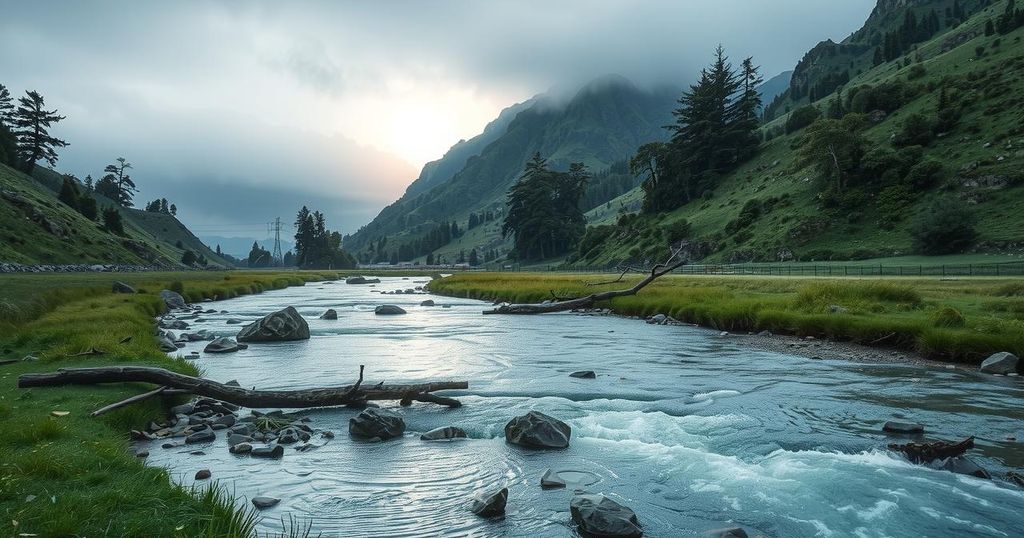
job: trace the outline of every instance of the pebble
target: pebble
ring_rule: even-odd
[[[195,477],[196,480],[202,480],[210,478],[212,475],[211,471],[207,469],[204,469],[196,472]]]
[[[252,504],[258,509],[262,510],[263,509],[270,508],[276,505],[280,502],[280,499],[269,497],[262,496],[258,496],[251,500]]]

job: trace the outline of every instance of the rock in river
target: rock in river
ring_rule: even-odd
[[[577,494],[570,500],[570,508],[572,520],[578,527],[581,534],[605,537],[626,537],[637,538],[643,536],[635,513],[630,509],[600,494]]]
[[[732,527],[728,528],[714,529],[706,532],[705,535],[708,538],[748,538],[748,534],[742,527]]]
[[[1017,356],[1007,352],[999,352],[991,355],[981,363],[980,371],[983,373],[998,374],[1003,374],[1016,373],[1019,360]]]
[[[280,499],[270,497],[262,496],[256,496],[251,501],[256,508],[261,510],[272,507],[276,505],[280,502]]]
[[[375,308],[375,315],[397,315],[406,314],[405,310],[395,305],[380,305]]]
[[[442,427],[431,430],[421,435],[419,439],[426,441],[446,440],[460,438],[466,438],[467,436],[466,432],[460,428],[453,426],[448,426],[446,427]]]
[[[237,342],[233,339],[229,337],[220,337],[211,342],[204,348],[204,352],[209,353],[225,353],[238,351],[240,348]]]
[[[338,320],[338,315],[336,309],[327,309],[320,317],[320,319],[329,320]]]
[[[195,480],[202,480],[210,478],[212,475],[211,471],[207,469],[202,469],[204,470],[197,471],[195,475]]]
[[[431,307],[435,306],[435,302],[430,299],[428,299],[421,302],[420,305],[421,306],[427,307]]]
[[[376,278],[371,278],[369,279],[362,276],[351,276],[346,279],[346,284],[373,284],[380,283],[380,280]]]
[[[502,488],[500,491],[478,494],[474,499],[471,509],[474,514],[483,517],[495,517],[504,515],[507,502],[508,492],[508,488]]]
[[[584,379],[596,379],[596,373],[593,371],[586,370],[588,371],[579,371],[569,374],[569,377]]]
[[[556,472],[551,469],[547,469],[541,478],[540,482],[542,489],[566,488],[566,481]]]
[[[888,421],[883,426],[883,431],[889,433],[912,434],[919,434],[924,433],[924,426],[919,424],[896,421]]]
[[[506,424],[505,429],[506,442],[532,448],[564,448],[568,447],[571,434],[571,429],[569,425],[548,415],[535,411],[531,411],[525,415],[514,418]]]
[[[377,442],[401,436],[404,432],[405,428],[404,420],[395,413],[377,408],[368,408],[349,420],[349,432],[351,436],[368,441]]]
[[[197,432],[187,436],[185,440],[186,444],[194,444],[211,442],[215,440],[216,436],[215,432],[209,429],[205,429],[205,430]]]
[[[159,293],[161,298],[169,309],[185,309],[187,306],[185,300],[179,293],[169,290],[163,290]]]
[[[957,457],[946,459],[941,468],[954,473],[973,476],[978,478],[991,479],[990,473],[971,459],[964,457]]]
[[[279,459],[283,457],[284,451],[284,447],[281,445],[257,447],[251,449],[250,454],[254,457],[274,459]]]
[[[308,324],[294,308],[290,306],[284,309],[269,315],[242,328],[237,337],[238,342],[266,342],[304,340],[309,339],[310,335]]]

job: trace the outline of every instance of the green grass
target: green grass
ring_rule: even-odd
[[[711,328],[732,331],[765,331],[823,338],[916,351],[931,359],[974,364],[996,351],[1024,352],[1024,301],[1019,294],[1024,292],[1018,282],[1005,279],[888,279],[670,276],[657,280],[635,296],[616,298],[604,305],[623,315],[649,316],[660,313]],[[602,290],[624,288],[640,279],[634,276],[621,283],[592,287],[584,283],[608,280],[608,275],[577,275],[554,273],[463,273],[429,283],[430,291],[458,297],[516,302],[537,302],[557,296],[580,296]]]
[[[174,281],[180,281],[185,294],[193,301],[214,295],[229,296],[338,277],[332,272],[248,272],[220,273],[54,274],[12,275],[0,276],[0,299],[8,306],[0,320],[0,359],[10,359],[33,355],[39,359],[0,366],[0,419],[5,429],[0,438],[0,533],[13,536],[22,533],[47,536],[253,536],[256,513],[237,509],[233,497],[221,488],[190,490],[172,484],[164,470],[146,466],[130,451],[127,432],[165,414],[167,406],[178,402],[172,399],[148,401],[90,419],[90,411],[146,390],[144,385],[121,384],[98,386],[20,389],[16,385],[18,375],[61,368],[123,364],[154,365],[193,375],[199,373],[190,362],[169,358],[158,349],[153,330],[153,317],[163,310],[157,292]],[[117,295],[110,292],[110,281],[121,279],[147,291],[136,295]],[[105,352],[100,356],[70,357],[74,353],[94,347]],[[285,526],[289,535],[305,535],[301,525]],[[51,411],[68,411],[69,416],[52,416]]]

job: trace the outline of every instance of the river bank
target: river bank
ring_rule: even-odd
[[[769,333],[872,347],[904,354],[906,358],[975,365],[994,352],[1007,351],[1020,355],[1024,350],[1024,284],[1014,279],[886,279],[695,276],[668,275],[654,282],[636,296],[615,298],[603,306],[618,314],[645,318],[659,314],[715,330],[739,333]],[[543,301],[554,297],[577,297],[600,291],[629,287],[641,277],[628,275],[622,282],[594,286],[589,284],[614,279],[616,275],[588,275],[537,273],[464,273],[436,280],[428,285],[431,292],[449,296],[518,303]],[[789,346],[783,339],[751,339],[751,343],[779,350],[778,342],[797,352],[807,346]],[[867,358],[877,356],[858,347],[844,349],[856,357]]]

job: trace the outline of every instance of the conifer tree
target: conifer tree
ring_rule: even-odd
[[[118,157],[115,163],[109,164],[104,168],[105,175],[96,183],[96,190],[114,201],[123,207],[131,207],[133,202],[134,195],[137,191],[136,185],[125,170],[131,169],[132,165],[126,161],[125,157]]]
[[[68,143],[49,134],[49,128],[54,124],[62,121],[66,117],[58,115],[56,110],[49,111],[45,109],[44,97],[34,91],[27,91],[25,97],[19,98],[19,105],[13,115],[13,133],[17,140],[19,158],[28,174],[33,172],[37,162],[42,160],[51,165],[55,165],[57,161],[56,149],[66,147]]]
[[[10,127],[13,123],[13,118],[12,113],[15,108],[12,102],[12,97],[9,90],[2,84],[0,84],[0,127]]]

